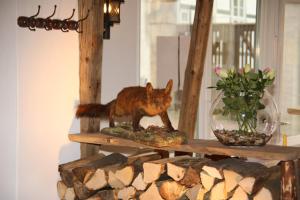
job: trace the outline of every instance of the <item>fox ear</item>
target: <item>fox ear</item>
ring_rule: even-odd
[[[174,80],[170,79],[167,84],[165,89],[165,93],[168,94],[170,94],[172,90],[173,82],[173,81]]]
[[[146,86],[146,91],[148,96],[152,94],[153,90],[153,88],[150,82],[148,82]]]

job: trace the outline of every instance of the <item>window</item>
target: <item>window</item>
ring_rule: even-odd
[[[141,0],[141,29],[140,58],[140,84],[145,85],[147,81],[153,83],[154,87],[164,88],[169,79],[173,79],[173,104],[169,110],[169,114],[174,127],[177,127],[179,115],[184,78],[184,74],[189,50],[190,36],[195,10],[196,0],[182,1],[177,0],[172,1],[158,0],[154,1],[146,0]],[[205,70],[200,102],[202,110],[199,115],[199,128],[198,132],[205,133],[209,131],[208,113],[211,101],[216,94],[205,89],[215,83],[216,77],[212,74],[213,68],[217,65],[226,68],[232,67],[239,68],[246,64],[250,64],[254,68],[255,58],[255,34],[256,26],[255,17],[247,17],[247,13],[256,16],[256,1],[234,0],[215,0],[214,10],[212,18],[213,23],[207,57],[209,63]],[[141,123],[146,126],[152,123],[161,123],[158,117],[153,119],[143,119]],[[201,135],[200,138],[209,137],[209,135]],[[236,16],[233,15],[236,11]]]

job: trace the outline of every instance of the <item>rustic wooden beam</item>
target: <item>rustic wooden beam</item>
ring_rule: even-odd
[[[102,65],[103,37],[103,7],[104,3],[103,0],[78,0],[78,8],[79,14],[78,18],[80,19],[84,18],[87,14],[89,9],[89,14],[87,19],[81,23],[80,31],[83,31],[79,35],[79,47],[80,59],[79,63],[80,67],[79,69],[80,83],[80,104],[93,103],[100,103],[101,95],[101,71]],[[100,119],[90,119],[84,118],[80,120],[80,127],[81,133],[87,132],[91,133],[99,131],[100,125]],[[100,146],[96,145],[86,144],[81,144],[81,157],[84,157],[92,155],[98,152]]]
[[[210,28],[213,5],[213,0],[196,0],[196,8],[191,39],[188,59],[187,66],[185,71],[185,75],[181,107],[179,123],[178,130],[185,132],[190,139],[194,138],[195,127],[196,123],[198,108],[200,92],[201,85],[204,68],[205,59]]]
[[[290,161],[282,161],[281,164],[281,174],[282,172],[281,181],[281,199],[286,200],[291,199],[297,199],[296,183],[295,168],[294,161],[292,160],[288,160]]]

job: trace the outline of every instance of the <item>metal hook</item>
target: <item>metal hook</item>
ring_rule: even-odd
[[[40,5],[38,5],[38,10],[36,14],[30,17],[31,18],[33,18],[39,15],[40,11]]]
[[[56,4],[54,7],[54,11],[53,14],[46,18],[47,19],[49,19],[54,16],[54,15],[56,11],[56,6],[57,8]]]
[[[75,10],[74,8],[71,16],[71,17],[64,19],[64,21],[72,19],[74,15],[75,11]]]
[[[78,23],[83,21],[87,19],[89,15],[89,11],[88,9],[86,17],[83,18],[77,21]]]

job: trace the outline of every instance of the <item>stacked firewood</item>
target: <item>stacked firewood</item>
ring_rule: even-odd
[[[62,179],[57,183],[58,196],[63,200],[76,200],[80,199],[97,200],[111,200],[120,199],[127,200],[131,199],[150,200],[174,200],[178,199],[183,200],[223,200],[227,199],[234,200],[245,200],[250,199],[259,200],[280,199],[280,169],[277,167],[268,168],[260,164],[247,162],[240,159],[231,158],[218,161],[214,161],[204,158],[185,156],[161,159],[157,153],[153,152],[148,152],[127,157],[114,153],[108,156],[105,156],[101,154],[60,165],[59,170]]]

